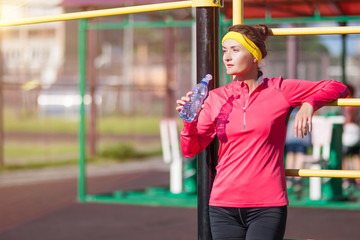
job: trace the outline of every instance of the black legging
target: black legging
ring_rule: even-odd
[[[279,207],[267,207],[245,208],[240,208],[218,207],[210,206],[209,210],[211,229],[213,240],[282,240],[285,232],[287,213],[287,206]]]

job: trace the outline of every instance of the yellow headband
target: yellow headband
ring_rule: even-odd
[[[223,45],[224,41],[228,39],[232,39],[237,41],[243,45],[247,50],[249,50],[252,55],[256,58],[258,63],[259,63],[262,58],[262,54],[260,50],[252,41],[242,34],[237,32],[231,31],[230,31],[223,37],[222,41],[222,45]]]

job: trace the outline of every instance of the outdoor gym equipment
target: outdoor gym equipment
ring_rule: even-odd
[[[219,7],[221,7],[221,1],[201,0],[195,0],[191,1],[183,1],[159,4],[154,4],[111,9],[62,14],[53,16],[38,17],[6,21],[0,21],[0,27],[7,27],[20,25],[80,19],[79,42],[83,43],[87,41],[84,33],[86,29],[86,23],[85,19],[90,18],[107,16],[174,9],[196,7],[197,41],[197,79],[201,79],[205,74],[209,73],[213,75],[215,81],[211,84],[211,88],[219,87],[219,69],[216,63],[219,59],[218,53],[219,45]],[[208,199],[211,187],[214,170],[214,164],[216,160],[216,146],[213,142],[209,147],[198,156],[198,224],[199,239],[211,239],[211,234],[209,229],[208,210]],[[85,184],[85,108],[84,102],[85,90],[85,65],[81,63],[79,71],[80,75],[79,89],[82,100],[80,108],[79,142],[80,146],[79,157],[79,174],[78,195],[79,201],[97,201],[98,197],[86,195]],[[298,35],[339,34],[349,34],[360,33],[360,25],[355,27],[301,28],[275,28],[271,31],[273,36]],[[308,170],[299,169],[301,170],[286,170],[286,174],[290,176],[315,177],[333,177],[337,178],[346,177],[360,177],[360,171],[352,171]],[[243,1],[234,1],[233,11],[234,15],[233,24],[242,24],[244,20],[243,17]],[[333,105],[342,106],[360,106],[360,99],[340,99]],[[80,62],[84,63],[83,59],[86,51],[84,44],[80,44],[79,57]]]

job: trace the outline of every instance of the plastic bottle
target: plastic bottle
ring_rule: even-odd
[[[208,74],[201,80],[201,82],[194,86],[192,90],[192,94],[190,96],[190,101],[185,104],[183,108],[180,112],[180,116],[184,121],[191,122],[195,119],[202,107],[203,102],[208,92],[208,87],[207,87],[210,80],[212,80],[212,75]]]

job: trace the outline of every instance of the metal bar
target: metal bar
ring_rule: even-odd
[[[179,1],[177,2],[165,3],[151,4],[135,6],[115,8],[110,9],[96,10],[80,12],[60,14],[51,16],[46,16],[26,18],[19,19],[13,20],[4,20],[0,21],[0,27],[4,27],[21,25],[42,23],[60,21],[72,20],[83,19],[108,16],[130,14],[148,12],[165,10],[185,8],[189,8],[193,5],[192,1]]]
[[[342,83],[346,84],[347,80],[346,71],[346,51],[347,53],[346,47],[346,43],[347,35],[345,34],[343,34],[341,35],[342,39],[342,51],[341,55],[342,77]],[[342,22],[338,24],[343,27],[347,25],[347,22]]]
[[[341,98],[337,99],[337,100],[327,104],[327,106],[360,106],[360,98]]]
[[[196,33],[197,73],[197,81],[200,82],[203,77],[208,73],[213,75],[213,80],[209,85],[209,89],[211,89],[219,87],[219,7],[196,7]],[[215,139],[205,150],[198,155],[198,226],[198,239],[205,240],[212,240],[211,236],[209,214],[209,199],[213,181],[215,174],[215,167],[217,159]]]
[[[186,8],[193,7],[192,1],[178,1],[180,2],[165,3],[153,4],[136,6],[117,8],[100,10],[86,11],[82,12],[68,13],[56,15],[27,18],[12,20],[4,20],[0,21],[0,27],[5,27],[21,25],[42,23],[58,21],[73,20],[88,18],[100,17],[118,15],[130,14],[135,13],[156,11],[173,9]],[[360,20],[360,16],[336,16],[332,17],[312,17],[290,18],[276,18],[244,19],[245,24],[256,24],[261,23],[272,24],[289,23],[322,22],[326,21],[337,22],[342,22],[355,21]],[[234,15],[235,17],[240,19],[243,18],[243,13],[238,11]],[[242,0],[234,1],[235,6],[232,11],[235,11],[238,7],[235,5],[239,5]],[[234,23],[240,23],[242,24],[241,20],[235,20]]]
[[[222,2],[224,1],[216,0],[193,0],[193,7],[222,7]]]
[[[310,27],[298,28],[300,27],[294,28],[272,28],[271,31],[273,36],[297,35],[316,35],[337,34],[356,34],[360,33],[360,26],[347,26],[343,27]]]
[[[192,7],[192,1],[178,1],[180,2],[164,3],[154,4],[135,6],[118,8],[99,10],[88,11],[62,14],[50,16],[34,17],[30,18],[26,18],[14,20],[4,20],[0,21],[0,27],[5,27],[21,25],[42,23],[58,21],[73,20],[87,18],[102,17],[107,16],[120,15],[144,12],[158,11],[163,10],[185,8]],[[251,19],[246,19],[243,21],[247,24],[265,23],[269,24],[282,23],[294,23],[315,22],[332,21],[340,22],[355,21],[360,19],[360,16],[340,16],[336,17],[313,17],[291,18],[279,18]],[[236,19],[241,18],[242,12],[237,11],[235,15]],[[241,20],[235,20],[234,23],[242,23]],[[234,4],[238,5],[241,1],[234,1]],[[232,10],[235,11],[237,7]],[[337,34],[336,32],[331,34]]]
[[[85,201],[86,195],[86,190],[85,167],[85,106],[84,102],[86,82],[86,36],[87,20],[82,18],[79,22],[79,73],[80,77],[79,82],[79,91],[81,98],[81,103],[79,111],[80,116],[78,137],[79,143],[79,159],[78,163],[79,165],[78,188],[78,200],[81,202]]]
[[[233,7],[233,25],[239,24],[243,24],[244,22],[244,15],[243,11],[244,7],[244,0],[234,0],[236,1],[232,1]]]
[[[165,28],[164,31],[164,55],[166,74],[166,80],[165,113],[165,118],[170,118],[174,117],[173,110],[173,104],[171,103],[175,102],[174,95],[174,90],[173,86],[175,86],[175,63],[174,65],[175,59],[175,44],[174,46],[175,38],[174,29],[172,28]]]
[[[0,50],[0,58],[1,56],[0,63],[0,131],[0,167],[3,166],[4,166],[4,141],[5,143],[4,134],[4,99],[5,101],[4,94],[4,83],[3,79],[4,71],[4,63],[5,57],[3,57],[3,53],[1,49]],[[0,36],[0,45],[2,45],[2,36]]]
[[[89,81],[89,90],[90,96],[92,100],[90,104],[90,124],[88,140],[88,144],[90,151],[90,156],[94,158],[97,154],[97,116],[96,99],[95,95],[97,87],[97,72],[95,66],[96,53],[97,39],[98,37],[95,30],[87,31],[87,51],[86,49],[87,55],[87,61],[86,59],[87,67],[87,77],[86,77]],[[88,23],[94,20],[89,18]]]
[[[287,36],[287,60],[288,58],[287,65],[287,78],[292,79],[296,79],[297,77],[297,73],[298,53],[298,40],[297,42],[298,37],[296,36]]]
[[[303,169],[286,169],[285,172],[286,176],[290,176],[311,177],[320,177],[339,178],[360,178],[360,171],[348,170],[323,170]]]

